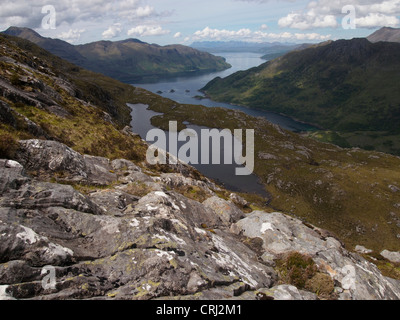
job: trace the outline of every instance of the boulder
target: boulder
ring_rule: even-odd
[[[391,262],[396,263],[400,263],[400,252],[394,252],[387,250],[383,250],[380,254],[386,259],[390,261]]]
[[[313,258],[320,276],[333,281],[339,299],[398,299],[400,295],[399,281],[384,277],[376,267],[358,255],[347,251],[342,244],[329,233],[281,213],[269,213],[258,211],[245,215],[231,202],[212,195],[202,203],[188,198],[173,190],[173,185],[200,186],[210,189],[207,181],[200,181],[178,174],[169,174],[153,179],[131,162],[124,160],[110,161],[104,158],[83,156],[58,143],[30,140],[21,142],[20,162],[0,159],[0,299],[115,299],[122,300],[163,299],[245,299],[310,300],[319,298],[315,294],[278,282],[279,278],[274,268],[283,255],[296,251]],[[64,172],[72,185],[45,182],[28,176],[31,169],[51,173]],[[100,187],[85,195],[73,188],[77,181],[103,185],[113,182],[106,188]],[[142,194],[130,193],[129,185],[136,182],[151,187]],[[239,204],[240,200],[234,194],[229,197]]]
[[[362,254],[368,254],[373,252],[373,250],[365,248],[364,246],[358,245],[355,247],[355,251]]]
[[[229,226],[233,223],[236,222],[244,217],[244,213],[234,205],[231,201],[227,201],[216,196],[213,196],[204,201],[203,204],[204,206],[209,208],[214,211],[215,214],[223,221],[224,225]]]
[[[72,181],[82,181],[88,179],[87,165],[83,156],[65,145],[55,141],[39,140],[33,139],[35,140],[24,140],[19,142],[20,146],[16,158],[25,168],[26,170],[33,171],[38,171],[42,170],[51,173],[63,172],[68,175],[64,179]]]
[[[258,262],[256,254],[228,231],[220,229],[224,224],[214,211],[200,203],[173,192],[154,191],[139,199],[116,189],[98,191],[87,196],[81,194],[69,186],[42,182],[26,177],[22,185],[17,189],[8,188],[3,194],[0,203],[1,238],[0,253],[0,278],[5,287],[3,296],[8,298],[61,299],[105,298],[110,299],[147,299],[167,296],[196,294],[205,290],[211,290],[216,298],[223,299],[229,291],[238,295],[242,290],[219,290],[220,284],[227,286],[243,283],[240,287],[253,290],[272,287],[278,277],[273,269]],[[55,270],[55,287],[45,289],[42,284],[44,277],[43,268],[50,264]]]
[[[106,186],[117,180],[117,176],[113,170],[112,166],[108,158],[98,157],[94,156],[84,155],[84,160],[86,167],[87,178],[90,184],[98,185],[102,186]]]
[[[0,159],[0,195],[1,195],[9,190],[16,189],[21,185],[26,182],[27,178],[24,174],[24,169],[22,165],[15,161],[11,160],[4,160]]]
[[[250,238],[261,238],[263,251],[273,255],[278,259],[284,255],[293,252],[298,252],[311,257],[320,269],[330,276],[343,290],[339,298],[348,298],[358,300],[400,299],[400,281],[390,280],[382,275],[376,266],[359,256],[346,250],[338,240],[330,236],[326,237],[321,229],[304,225],[301,221],[277,212],[268,214],[257,210],[231,227],[232,231]]]

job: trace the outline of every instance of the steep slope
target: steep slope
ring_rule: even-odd
[[[116,42],[104,41],[96,42],[84,45],[76,46],[77,51],[88,60],[83,66],[93,71],[100,72],[125,82],[135,82],[147,78],[154,77],[152,78],[195,74],[201,72],[208,72],[224,70],[230,67],[223,58],[214,56],[208,53],[199,51],[182,45],[170,45],[164,46],[152,45],[133,39],[129,39]]]
[[[39,34],[31,29],[27,28],[11,27],[2,33],[8,35],[22,38],[36,44],[47,51],[50,52],[59,57],[77,65],[83,64],[86,60],[76,49],[75,47],[67,42],[57,39],[44,38]]]
[[[149,105],[150,109],[165,115],[152,118],[152,124],[168,130],[168,121],[178,121],[179,130],[185,127],[184,122],[209,127],[235,129],[255,129],[255,164],[254,173],[259,177],[270,197],[267,204],[275,210],[289,213],[319,227],[334,232],[350,249],[359,244],[378,252],[384,249],[398,251],[400,213],[399,209],[400,197],[400,176],[398,170],[400,159],[391,155],[354,149],[343,149],[330,144],[322,143],[295,133],[285,131],[261,118],[254,118],[238,111],[190,105],[181,105],[167,99],[163,99],[155,95],[148,95],[145,99],[141,98],[136,101]]]
[[[17,148],[17,140],[24,138],[36,138],[49,139],[62,142],[78,151],[98,156],[106,156],[110,158],[121,157],[137,161],[144,158],[145,146],[139,137],[135,137],[129,134],[129,130],[122,130],[131,122],[130,110],[126,104],[135,94],[135,88],[112,79],[79,68],[45,51],[31,42],[18,38],[0,35],[1,46],[0,71],[0,121],[0,151],[1,157],[12,157]]]
[[[280,187],[282,192],[274,192],[274,204],[291,205],[284,196],[287,188],[296,187],[303,176],[307,183],[317,175],[326,174],[322,169],[332,167],[335,182],[342,180],[338,166],[349,165],[349,173],[353,169],[361,170],[364,178],[370,177],[364,169],[376,166],[375,202],[380,205],[374,235],[380,243],[374,242],[367,227],[371,217],[359,216],[354,232],[362,231],[365,238],[362,244],[374,244],[376,262],[387,276],[398,277],[398,268],[382,257],[396,258],[396,252],[378,252],[382,247],[394,251],[391,241],[396,228],[393,223],[399,208],[396,194],[399,183],[397,168],[400,162],[397,158],[356,151],[344,158],[344,152],[282,130],[265,121],[227,110],[180,105],[143,90],[130,87],[73,66],[21,39],[0,36],[0,299],[118,299],[135,300],[159,298],[200,299],[223,299],[230,298],[251,299],[400,299],[400,282],[384,276],[373,263],[347,249],[332,233],[279,212],[255,196],[234,194],[220,187],[187,165],[148,166],[144,160],[147,144],[129,132],[130,128],[119,129],[111,116],[100,107],[83,99],[98,94],[86,92],[85,85],[98,82],[89,76],[111,81],[106,89],[111,99],[121,90],[128,90],[129,102],[147,103],[154,108],[164,108],[167,119],[169,110],[194,123],[208,118],[207,125],[228,126],[248,125],[257,127],[257,150],[259,159],[270,160],[259,141],[260,136],[276,147],[277,155],[285,157],[276,161],[293,173],[287,165],[290,161],[303,173],[288,186],[286,172],[270,177],[271,183]],[[321,183],[313,184],[322,191],[316,195],[322,220],[326,219],[324,195],[335,189],[341,200],[352,199],[359,205],[354,189],[365,190],[364,179],[358,189],[351,182],[349,190],[337,190],[320,177]],[[80,73],[85,74],[87,83],[82,84],[73,78]],[[336,154],[338,164],[325,160]],[[347,222],[348,209],[344,215],[335,217]],[[392,194],[387,195],[385,184],[389,182]],[[257,161],[257,172],[261,167],[272,168]],[[310,166],[319,172],[305,173]],[[385,210],[392,206],[388,217]]]
[[[368,40],[373,43],[382,41],[389,42],[400,42],[400,28],[383,27],[367,37]]]
[[[9,35],[17,36],[31,41],[48,51],[72,63],[95,72],[101,73],[127,83],[133,83],[148,78],[166,77],[182,75],[188,75],[200,72],[208,72],[224,70],[230,67],[223,58],[180,45],[161,46],[148,44],[135,39],[129,39],[122,41],[115,42],[107,41],[100,41],[83,45],[75,46],[58,39],[44,38],[32,30],[25,28],[11,27],[2,33]]]
[[[371,43],[365,39],[355,39],[351,40],[341,40],[291,53],[252,69],[234,74],[224,79],[216,78],[202,89],[213,99],[282,113],[339,133],[374,132],[383,136],[398,135],[400,131],[398,124],[400,120],[400,92],[398,84],[400,80],[400,44],[387,42]],[[385,141],[377,141],[376,146],[379,150],[400,153],[400,145],[391,143],[392,148],[385,148]],[[353,145],[357,144],[349,138],[349,144]]]

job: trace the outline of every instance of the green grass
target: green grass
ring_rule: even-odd
[[[293,215],[321,228],[328,230],[344,242],[350,251],[359,244],[378,252],[384,249],[398,251],[398,242],[397,235],[399,231],[395,224],[389,224],[391,211],[400,214],[396,203],[400,203],[400,193],[391,192],[387,185],[400,185],[399,158],[386,154],[355,149],[339,148],[329,143],[323,143],[314,139],[287,131],[280,132],[276,127],[264,120],[257,119],[240,112],[219,108],[208,108],[200,106],[182,105],[159,96],[148,93],[139,97],[135,103],[148,104],[152,110],[165,114],[156,118],[151,122],[167,130],[169,121],[177,121],[183,129],[183,120],[193,124],[219,128],[238,129],[255,129],[255,174],[259,176],[271,198],[267,205],[267,199],[257,199],[253,196],[242,194],[251,203],[250,208],[268,211],[280,211]],[[259,152],[273,154],[277,159],[263,160],[258,157]],[[330,134],[329,138],[338,138],[334,135]]]
[[[341,146],[351,145],[400,155],[400,148],[387,146],[392,136],[398,138],[400,133],[400,92],[397,85],[400,81],[400,44],[392,43],[380,43],[372,44],[365,40],[358,39],[349,41],[337,41],[324,46],[320,46],[290,53],[282,57],[247,71],[238,72],[226,78],[213,80],[202,89],[214,100],[243,105],[253,108],[279,112],[316,125],[329,131],[323,135],[322,140],[336,143]],[[371,143],[359,142],[352,135],[368,140],[370,131],[379,132],[381,139],[374,139]],[[330,136],[332,132],[337,132],[335,137]]]

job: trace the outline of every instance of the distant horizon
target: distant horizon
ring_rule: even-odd
[[[118,0],[111,1],[101,0],[62,0],[55,2],[43,0],[28,3],[23,0],[3,0],[0,16],[0,30],[6,30],[9,26],[26,27],[32,29],[44,37],[63,40],[73,44],[84,44],[104,40],[119,41],[131,38],[146,42],[160,45],[177,44],[189,45],[197,41],[228,41],[261,42],[317,43],[329,40],[348,39],[365,37],[382,27],[400,27],[400,0],[340,0],[336,1],[326,0],[220,0],[216,1],[206,0],[200,2],[192,0]]]
[[[348,39],[329,39],[321,41],[315,42],[310,41],[308,42],[300,42],[276,41],[268,41],[236,40],[202,40],[194,41],[190,43],[184,45],[191,47],[195,44],[207,43],[212,44],[216,44],[218,43],[225,44],[229,43],[263,45],[261,44],[277,44],[291,46],[305,44],[316,44],[321,43],[327,41],[348,40],[356,38],[366,38],[376,31],[376,30],[363,37],[355,37]],[[76,45],[85,45],[89,44],[103,41],[108,42],[121,42],[129,40],[133,40],[144,43],[152,45],[166,46],[173,45],[183,45],[178,43],[174,43],[160,44],[147,42],[135,37],[127,37],[127,38],[115,40],[109,39],[103,39],[92,41],[85,43],[78,43],[80,44],[71,43],[69,44]],[[1,33],[5,32],[11,28],[27,29],[36,33],[43,38],[47,38],[57,40],[66,41],[62,39],[44,36],[40,32],[28,27],[24,27],[10,26],[4,30],[0,30],[0,34]],[[400,29],[400,28],[386,27],[382,27],[378,29],[379,30],[383,28]]]

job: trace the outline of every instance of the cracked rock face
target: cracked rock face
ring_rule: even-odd
[[[268,213],[257,211],[246,215],[231,202],[217,197],[211,183],[197,181],[179,174],[165,174],[158,177],[149,176],[133,163],[125,160],[110,161],[103,158],[83,156],[58,143],[29,140],[21,143],[20,162],[0,160],[0,299],[168,299],[172,297],[179,299],[284,299],[301,300],[318,299],[317,295],[279,282],[279,275],[272,267],[273,261],[285,253],[296,251],[311,256],[320,269],[334,280],[341,299],[396,299],[400,297],[400,286],[398,282],[384,277],[376,267],[357,255],[346,251],[340,242],[321,230],[306,226],[300,221],[280,213]],[[72,185],[50,183],[34,179],[25,173],[33,169],[46,171],[61,170]],[[188,198],[175,191],[173,185],[197,185],[209,191],[209,198],[202,203]],[[87,184],[103,187],[85,195],[76,190],[73,183],[83,179]],[[129,185],[138,181],[150,187],[145,195],[129,192]],[[261,239],[257,251],[241,240],[248,239]]]
[[[375,265],[366,261],[358,255],[347,251],[337,239],[324,235],[322,231],[317,228],[313,228],[308,227],[298,220],[284,215],[280,213],[268,213],[256,211],[252,213],[245,218],[236,223],[232,228],[236,233],[241,233],[250,238],[262,238],[262,247],[265,252],[275,257],[294,251],[310,256],[321,269],[331,276],[343,291],[340,296],[344,299],[350,297],[354,299],[366,299],[370,300],[381,299],[398,299],[400,287],[398,281],[393,282],[392,280],[383,276]]]

